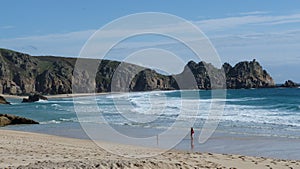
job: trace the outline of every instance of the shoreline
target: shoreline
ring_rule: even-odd
[[[260,157],[289,160],[300,160],[299,148],[300,144],[300,138],[290,138],[284,137],[251,135],[236,133],[225,132],[221,130],[216,130],[209,140],[208,139],[205,143],[199,144],[198,139],[201,129],[195,129],[195,139],[192,146],[189,135],[185,137],[175,146],[171,149],[182,151],[204,152],[208,152],[220,154],[234,154],[257,157]],[[60,137],[90,140],[90,138],[87,134],[81,127],[79,123],[62,123],[56,124],[55,123],[48,125],[36,125],[33,127],[27,125],[15,126],[8,126],[3,129],[8,130],[30,132],[51,135]],[[138,137],[149,137],[161,132],[160,129],[155,129],[134,127],[130,126],[114,125],[114,129],[129,136]],[[166,148],[159,138],[156,143],[142,144],[143,147],[157,148],[162,149]],[[114,140],[113,142],[120,144],[129,144],[121,140]],[[132,145],[142,145],[137,143]],[[60,131],[56,129],[60,127]]]
[[[91,96],[106,95],[115,94],[126,93],[130,93],[128,92],[103,92],[99,93],[78,93],[74,94],[72,93],[68,94],[64,94],[46,95],[42,95],[48,98],[63,98],[80,97]],[[276,86],[274,87],[256,88],[245,88],[235,89],[227,88],[223,90],[250,90],[256,89],[258,90],[261,89],[300,89],[300,87],[295,87],[291,88],[287,87]],[[29,96],[27,95],[16,95],[4,94],[0,94],[0,96],[2,96],[6,98],[10,98],[21,99],[26,98]],[[216,90],[221,90],[223,89],[194,89],[199,91]],[[135,92],[154,92],[157,90],[152,90],[154,91],[132,91]],[[184,90],[159,90],[162,91],[186,91]]]
[[[43,134],[0,129],[1,134],[0,137],[1,153],[0,162],[0,168],[8,167],[13,168],[39,167],[46,168],[52,167],[54,168],[69,167],[71,168],[83,166],[90,168],[107,168],[111,167],[144,168],[199,168],[228,168],[232,167],[241,168],[300,168],[300,160],[285,160],[269,158],[239,155],[198,152],[171,150],[161,153],[164,150],[160,149],[134,146],[111,143],[97,142],[99,145],[118,149],[118,151],[124,153],[125,156],[131,154],[136,155],[147,154],[160,154],[147,158],[130,158],[113,154],[110,153],[95,145],[91,140],[75,139]]]
[[[22,125],[10,126],[0,131],[4,135],[0,137],[0,153],[3,157],[0,161],[0,169],[3,162],[8,167],[17,167],[20,165],[29,165],[28,168],[36,167],[39,168],[66,168],[63,166],[71,166],[69,168],[74,168],[81,165],[81,163],[90,168],[99,164],[102,168],[109,168],[114,165],[127,166],[132,169],[136,165],[145,168],[220,168],[224,167],[228,168],[232,167],[239,168],[299,168],[300,154],[300,136],[297,132],[300,127],[290,127],[282,129],[282,125],[276,126],[267,123],[260,126],[259,120],[257,123],[236,123],[233,121],[225,122],[220,127],[205,144],[197,144],[192,145],[189,135],[171,150],[155,157],[143,159],[134,159],[134,162],[126,157],[113,155],[99,148],[90,140],[77,140],[82,139],[80,133],[84,133],[81,126],[75,119],[72,103],[74,98],[49,100],[49,103],[42,102],[26,106],[19,104],[19,100],[12,100],[15,106],[9,107],[5,106],[2,112],[13,112],[25,117],[36,118],[44,122],[42,125]],[[150,128],[139,125],[128,123],[117,123],[114,129],[129,136],[138,137],[155,136],[155,133],[160,133],[161,128]],[[112,143],[99,142],[100,145],[106,145],[112,147],[118,147],[119,151],[128,155],[138,153],[155,153],[162,150],[163,146],[157,146],[150,148],[142,143],[142,147],[122,145],[127,143],[122,142]],[[248,99],[248,91],[246,91],[247,96],[228,98],[235,102],[254,100],[260,102],[260,97],[253,96],[257,91],[251,92]],[[86,93],[75,95],[54,95],[55,98],[77,97],[92,96],[99,95],[93,93]],[[105,96],[115,94],[113,93],[98,93],[104,95],[103,104],[112,98]],[[236,111],[227,113],[232,117],[231,113],[243,113],[239,107]],[[202,163],[201,160],[209,158],[208,163]],[[67,149],[70,143],[76,149]],[[195,139],[199,136],[200,132],[195,132]],[[236,104],[232,104],[232,108],[236,108]],[[256,109],[249,108],[250,112]],[[20,154],[23,149],[26,153]],[[264,110],[259,109],[258,114]],[[189,131],[189,127],[183,129]],[[108,137],[105,133],[101,135]],[[267,160],[267,163],[260,165]],[[25,132],[15,132],[20,130]],[[173,107],[169,110],[174,111]],[[168,155],[172,152],[173,156]],[[173,139],[173,136],[167,139]],[[267,93],[270,91],[262,91]],[[42,156],[46,153],[46,157]],[[200,123],[196,126],[201,126]]]
[[[78,93],[74,94],[72,93],[68,94],[64,94],[46,95],[42,95],[44,96],[51,99],[60,98],[64,98],[81,97],[91,96],[108,95],[114,94],[127,93],[125,92],[104,92],[100,93]],[[245,88],[237,89],[233,89],[227,88],[223,90],[249,90],[258,89],[256,90],[263,89],[300,89],[300,87],[289,88],[287,87],[277,87],[277,86],[275,87],[257,88],[251,88],[247,89]],[[2,96],[5,98],[21,99],[26,98],[29,96],[27,95],[14,95],[4,94],[0,94],[0,96]],[[161,90],[164,91],[186,91],[184,90]],[[152,91],[133,91],[136,92],[151,92],[156,91],[154,90]],[[201,91],[205,91],[208,89],[197,89],[197,90]],[[218,89],[209,89],[212,90],[220,90]]]
[[[42,95],[44,96],[51,99],[52,98],[67,98],[78,97],[93,96],[104,95],[111,94],[115,94],[113,93],[104,92],[102,93],[85,93],[71,94],[73,93],[69,94],[65,94],[49,95]],[[21,99],[29,97],[27,95],[21,96],[17,95],[13,95],[1,94],[1,97],[2,95],[5,99],[6,98]]]

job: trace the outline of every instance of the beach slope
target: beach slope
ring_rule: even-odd
[[[132,158],[127,158],[109,153],[97,146],[92,141],[59,137],[55,136],[40,134],[6,130],[0,130],[0,168],[162,168],[166,169],[181,168],[258,168],[300,168],[300,161],[290,160],[282,160],[266,158],[235,155],[208,153],[195,153],[179,151],[168,151],[160,155],[149,158],[142,158],[138,159]],[[147,148],[109,143],[99,143],[119,148],[121,152],[140,153],[153,153],[160,150]]]

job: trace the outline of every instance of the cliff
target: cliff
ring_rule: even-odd
[[[126,63],[119,77],[113,76],[120,66],[120,62],[114,61],[102,60],[98,68],[97,73],[95,78],[95,82],[88,82],[84,80],[90,75],[86,71],[78,75],[79,79],[75,79],[75,83],[81,84],[84,87],[90,85],[94,86],[96,92],[110,92],[112,87],[117,91],[124,85],[128,85],[128,91],[172,90],[177,89],[211,89],[224,87],[222,81],[226,81],[226,86],[231,89],[248,88],[256,88],[275,87],[274,82],[272,78],[262,67],[258,62],[254,60],[250,62],[240,62],[233,67],[226,62],[221,69],[216,68],[211,64],[203,62],[196,63],[191,61],[186,65],[182,73],[177,75],[169,76],[162,75],[153,70],[144,68],[139,66]],[[71,58],[47,56],[34,56],[5,49],[0,49],[0,94],[27,95],[31,93],[52,94],[61,94],[72,93],[72,76],[74,72],[74,66],[76,62],[76,58]],[[195,80],[194,84],[186,84],[191,78]],[[224,78],[219,71],[224,71],[226,76]],[[190,71],[194,77],[189,77]],[[82,92],[94,92],[92,91],[85,91],[83,88]],[[111,79],[116,77],[115,82]],[[94,63],[99,61],[91,60]]]
[[[226,84],[227,88],[233,89],[248,88],[261,88],[274,87],[275,85],[273,78],[268,74],[266,70],[264,70],[260,64],[254,59],[253,61],[249,62],[241,62],[237,64],[233,67],[227,63],[223,64],[223,68],[226,73]]]

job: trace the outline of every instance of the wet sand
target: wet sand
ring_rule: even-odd
[[[123,155],[130,154],[134,154],[138,156],[140,154],[156,154],[161,152],[161,149],[149,148],[117,144],[112,143],[98,142],[97,144],[116,149],[123,153],[121,156],[109,153],[98,146],[92,141],[79,139],[67,138],[49,135],[15,131],[7,130],[0,130],[0,168],[85,168],[162,168],[166,169],[171,168],[252,168],[300,168],[300,161],[292,160],[283,160],[268,158],[256,157],[237,155],[210,153],[195,153],[184,151],[167,151],[161,154],[146,158],[132,158],[124,157]]]

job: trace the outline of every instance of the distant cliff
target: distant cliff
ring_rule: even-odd
[[[249,62],[241,62],[237,64],[233,67],[227,63],[226,62],[223,66],[227,79],[226,77],[226,84],[227,88],[233,89],[248,88],[261,88],[274,87],[275,83],[272,77],[268,74],[266,70],[264,70],[260,64],[254,59],[253,61]]]
[[[131,71],[140,72],[134,76],[128,84],[128,91],[135,91],[167,90],[188,89],[192,87],[184,84],[187,80],[187,75],[191,72],[195,81],[194,88],[199,89],[211,89],[224,87],[222,81],[226,81],[226,87],[231,89],[250,88],[259,88],[274,87],[275,84],[271,76],[262,67],[256,60],[249,62],[240,62],[233,67],[226,62],[220,70],[208,63],[202,62],[197,63],[190,61],[185,67],[182,73],[171,76],[167,76],[160,74],[153,70],[144,68],[136,65],[127,64],[126,69],[121,73],[130,74]],[[32,93],[51,94],[63,94],[72,93],[72,76],[74,72],[74,66],[76,62],[76,58],[71,58],[47,56],[34,56],[5,49],[0,49],[0,94],[15,94],[23,95]],[[116,61],[102,60],[100,63],[95,79],[94,87],[96,92],[111,92],[111,85],[115,88],[121,88],[125,81],[116,79],[116,83],[112,84],[112,78],[120,63]],[[89,83],[83,80],[90,75],[83,73],[73,82],[83,85],[89,85]],[[224,71],[226,76],[225,78],[218,72]],[[81,92],[92,92],[83,90]]]

